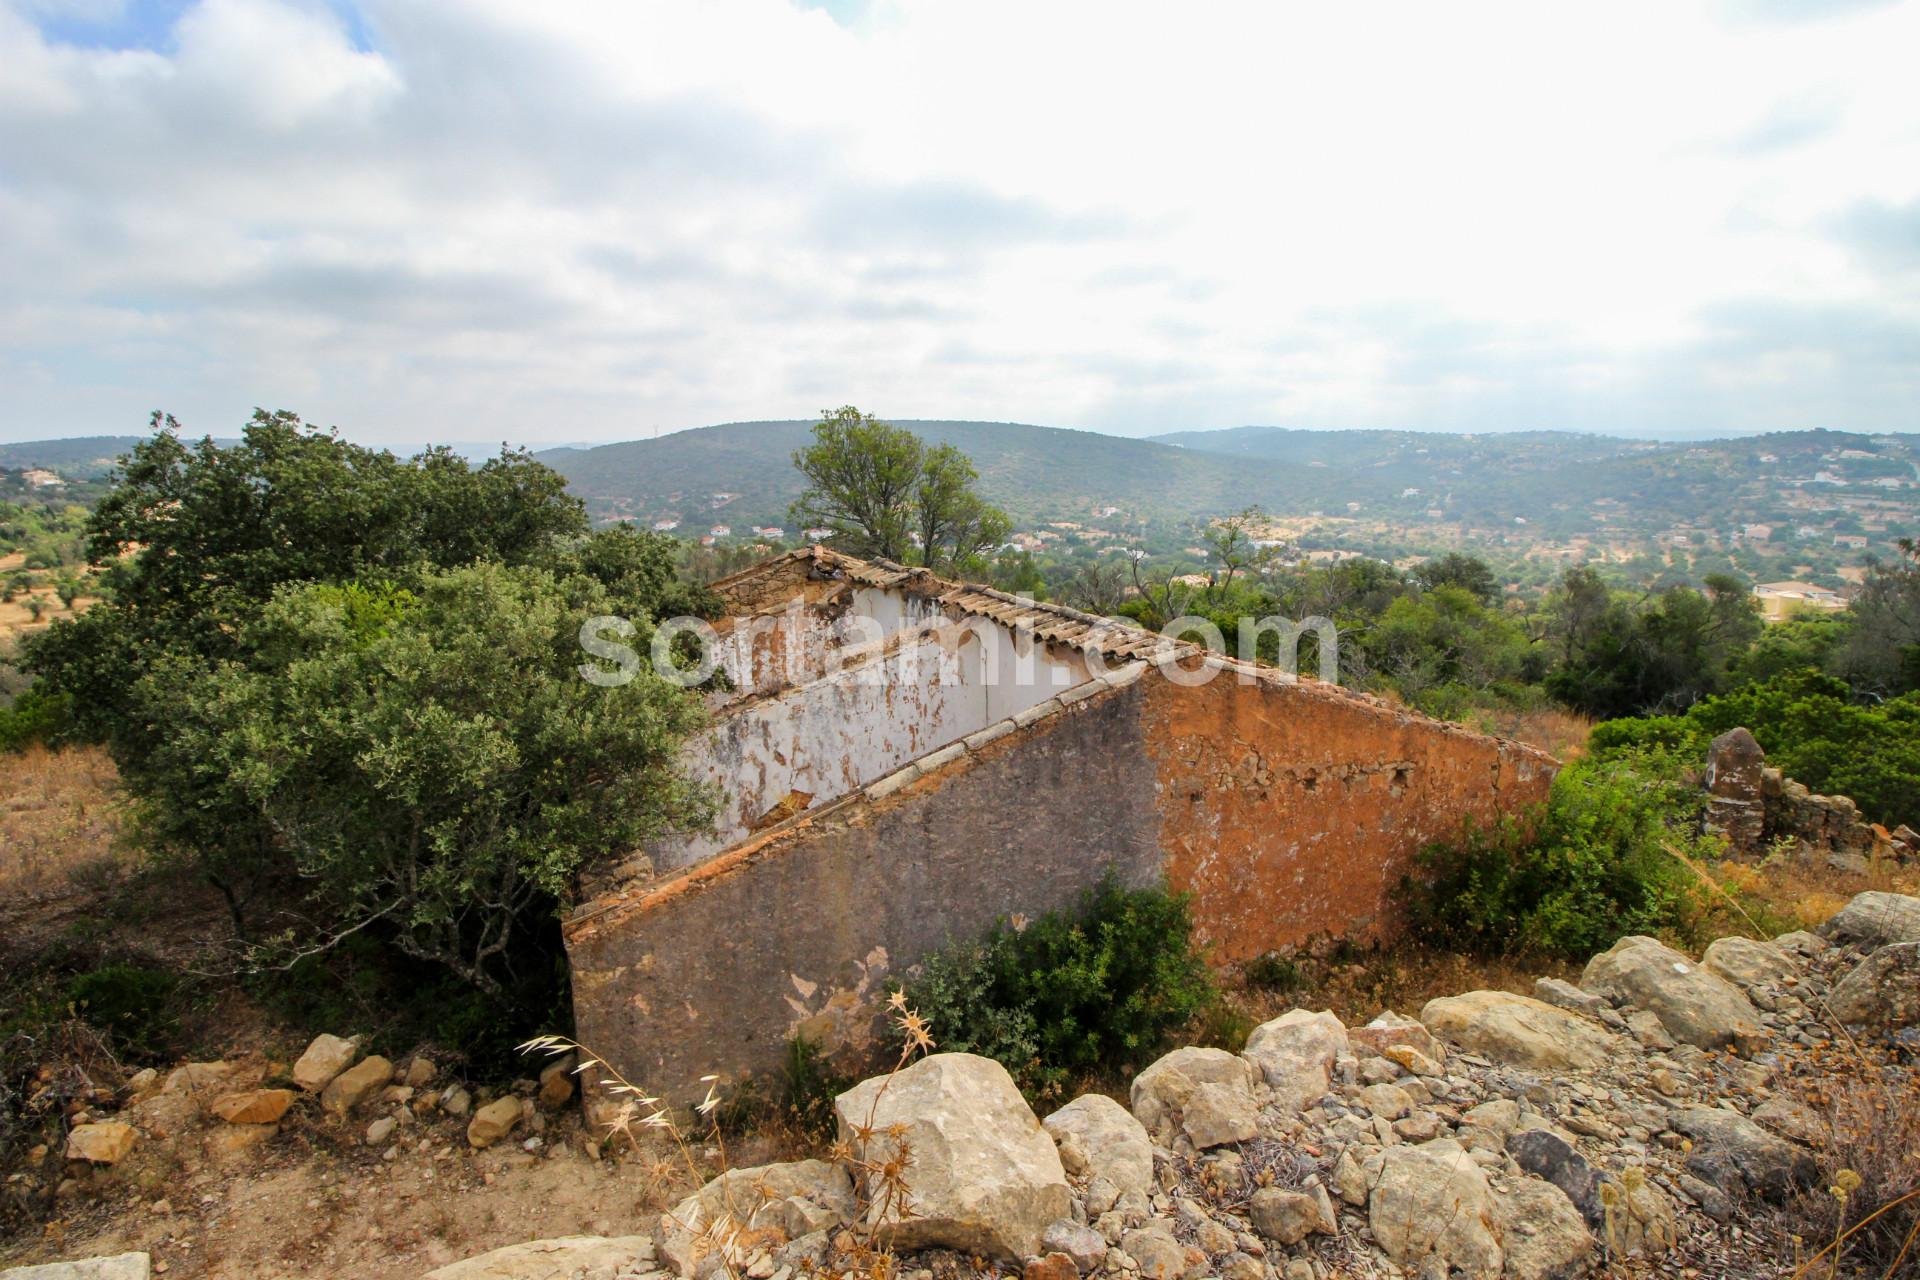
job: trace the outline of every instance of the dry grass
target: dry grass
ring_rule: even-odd
[[[1331,1011],[1348,1026],[1363,1025],[1387,1009],[1412,1017],[1431,999],[1476,990],[1498,990],[1531,996],[1537,977],[1576,977],[1580,966],[1550,958],[1514,957],[1479,958],[1407,943],[1389,947],[1351,952],[1338,946],[1324,956],[1298,955],[1291,962],[1296,981],[1267,987],[1249,979],[1247,966],[1222,977],[1226,1001],[1255,1025],[1297,1007]]]
[[[34,746],[17,753],[0,755],[0,896],[13,899],[59,892],[81,880],[125,870],[133,859],[120,840],[123,812],[117,772],[103,751],[96,748],[49,749]]]
[[[1797,929],[1810,929],[1834,915],[1857,893],[1875,891],[1920,895],[1920,864],[1904,866],[1885,859],[1871,863],[1864,873],[1836,870],[1821,862],[1803,863],[1789,857],[1759,865],[1728,861],[1717,864],[1711,871],[1717,884],[1735,897],[1764,934],[1771,936]],[[1755,930],[1735,913],[1716,909],[1710,919],[1720,935],[1734,934],[1751,935]]]
[[[1477,726],[1487,732],[1533,746],[1564,762],[1575,760],[1583,753],[1586,741],[1595,722],[1586,716],[1552,707],[1544,707],[1522,711],[1489,711],[1481,713]]]

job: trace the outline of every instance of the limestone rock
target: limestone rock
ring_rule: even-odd
[[[1503,1064],[1541,1069],[1594,1068],[1606,1062],[1614,1052],[1615,1038],[1590,1020],[1530,998],[1499,991],[1479,991],[1429,1001],[1420,1014],[1421,1021],[1439,1037],[1460,1048]]]
[[[474,1148],[484,1148],[505,1137],[521,1122],[524,1110],[519,1098],[509,1095],[493,1101],[477,1110],[467,1128],[467,1139]]]
[[[876,1224],[898,1249],[941,1247],[1017,1260],[1036,1255],[1042,1230],[1050,1223],[1069,1214],[1071,1198],[1057,1148],[1028,1107],[1005,1068],[993,1060],[971,1054],[941,1053],[921,1059],[890,1077],[866,1080],[834,1100],[841,1139],[853,1142],[856,1130],[872,1127],[866,1158],[884,1158],[894,1141],[885,1131],[900,1125],[912,1156],[909,1193],[913,1215]]]
[[[1604,1223],[1603,1201],[1600,1192],[1602,1180],[1586,1159],[1562,1138],[1545,1129],[1525,1129],[1511,1134],[1506,1140],[1506,1149],[1520,1168],[1552,1185],[1587,1222],[1597,1228]]]
[[[1390,1122],[1402,1118],[1412,1111],[1414,1104],[1413,1098],[1405,1089],[1390,1083],[1378,1083],[1364,1087],[1361,1092],[1360,1101],[1376,1117]]]
[[[65,1149],[65,1158],[72,1160],[83,1160],[98,1164],[115,1164],[129,1154],[135,1144],[136,1134],[132,1126],[121,1122],[108,1121],[77,1125],[68,1133]]]
[[[276,1124],[292,1105],[296,1097],[293,1091],[282,1089],[263,1089],[225,1095],[215,1100],[210,1107],[225,1122],[235,1124]]]
[[[1609,1249],[1619,1256],[1656,1255],[1671,1250],[1677,1243],[1678,1236],[1671,1200],[1659,1188],[1647,1182],[1640,1170],[1629,1170],[1622,1181],[1613,1185],[1611,1202],[1606,1205],[1603,1237]]]
[[[658,1241],[662,1259],[685,1277],[695,1275],[701,1259],[738,1228],[786,1242],[820,1231],[833,1231],[849,1223],[858,1209],[851,1174],[841,1165],[817,1159],[727,1171],[687,1197],[660,1219]]]
[[[225,1084],[235,1070],[234,1065],[223,1061],[187,1063],[169,1073],[163,1087],[163,1092],[169,1094],[197,1094]]]
[[[1048,1253],[1063,1254],[1071,1258],[1081,1274],[1090,1274],[1099,1268],[1106,1257],[1109,1247],[1104,1237],[1096,1230],[1068,1219],[1062,1219],[1050,1224],[1043,1233],[1041,1247]]]
[[[1688,1169],[1703,1180],[1726,1191],[1741,1189],[1769,1200],[1781,1201],[1815,1176],[1815,1164],[1809,1152],[1773,1134],[1742,1115],[1716,1107],[1689,1107],[1669,1113],[1670,1127],[1694,1140],[1695,1146],[1685,1161]]]
[[[1576,1280],[1591,1273],[1596,1242],[1583,1217],[1559,1189],[1536,1179],[1523,1179],[1498,1201],[1507,1280]]]
[[[1360,1055],[1389,1056],[1386,1051],[1393,1046],[1407,1046],[1436,1061],[1444,1060],[1444,1049],[1421,1021],[1388,1010],[1382,1013],[1363,1026],[1348,1029],[1347,1034],[1353,1053]]]
[[[0,1272],[4,1280],[149,1280],[151,1273],[150,1255],[144,1252],[132,1252],[122,1254],[8,1269]]]
[[[1377,1241],[1392,1261],[1404,1268],[1418,1268],[1429,1258],[1473,1280],[1495,1280],[1505,1263],[1495,1205],[1484,1173],[1459,1144],[1439,1139],[1419,1146],[1394,1146],[1384,1150],[1380,1174],[1369,1200],[1369,1223]]]
[[[539,1087],[537,1096],[540,1104],[550,1109],[558,1109],[571,1099],[576,1091],[572,1073],[575,1058],[569,1054],[549,1064],[540,1071],[538,1079]]]
[[[1706,1049],[1736,1045],[1750,1050],[1766,1038],[1758,1012],[1738,988],[1696,965],[1685,956],[1650,937],[1636,935],[1624,938],[1588,962],[1580,986],[1655,1013],[1665,1028],[1677,1040]]]
[[[1410,1074],[1422,1077],[1436,1077],[1446,1074],[1441,1059],[1431,1057],[1410,1045],[1398,1044],[1386,1046],[1383,1052],[1384,1057]]]
[[[431,1083],[437,1073],[436,1064],[424,1056],[416,1056],[410,1060],[399,1082],[411,1088],[419,1089]]]
[[[1817,1112],[1805,1104],[1784,1096],[1777,1094],[1752,1111],[1752,1119],[1775,1132],[1804,1145],[1815,1147],[1824,1146],[1831,1136],[1828,1122]]]
[[[1197,1268],[1189,1259],[1187,1251],[1168,1231],[1158,1228],[1140,1228],[1125,1232],[1120,1246],[1138,1264],[1139,1274],[1144,1280],[1180,1280],[1192,1270],[1196,1275],[1204,1266],[1204,1254]]]
[[[1326,1093],[1335,1061],[1340,1055],[1352,1052],[1346,1027],[1330,1012],[1313,1012],[1296,1008],[1254,1029],[1247,1041],[1242,1055],[1259,1070],[1283,1109],[1299,1111]]]
[[[321,1105],[333,1115],[343,1118],[349,1114],[367,1098],[390,1081],[393,1069],[391,1061],[376,1055],[364,1059],[359,1063],[335,1076],[321,1092]]]
[[[1253,1193],[1247,1211],[1255,1231],[1289,1248],[1312,1234],[1335,1234],[1338,1229],[1337,1217],[1326,1191],[1316,1185],[1317,1195],[1271,1187],[1261,1188]]]
[[[1079,1280],[1080,1272],[1077,1262],[1065,1253],[1050,1252],[1027,1262],[1022,1270],[1022,1280]]]
[[[1182,1113],[1181,1129],[1195,1149],[1199,1150],[1251,1140],[1258,1135],[1258,1115],[1252,1096],[1246,1090],[1210,1082],[1197,1087],[1189,1097]]]
[[[1585,990],[1561,979],[1552,977],[1542,977],[1536,980],[1534,990],[1535,998],[1554,1006],[1598,1018],[1602,1011],[1611,1007],[1605,997]]]
[[[1045,1118],[1043,1126],[1056,1143],[1065,1169],[1076,1176],[1102,1175],[1123,1193],[1147,1194],[1153,1186],[1152,1140],[1138,1119],[1115,1100],[1102,1094],[1087,1094],[1067,1104]]]
[[[1892,943],[1920,942],[1920,898],[1895,893],[1870,891],[1858,894],[1842,909],[1818,928],[1817,933],[1831,943],[1856,946],[1869,951]]]
[[[320,1092],[337,1076],[353,1063],[358,1054],[356,1041],[322,1033],[313,1040],[295,1063],[291,1073],[295,1083],[308,1092]]]
[[[1828,1002],[1835,1016],[1845,1023],[1870,1026],[1876,1029],[1899,1029],[1920,1024],[1920,941],[1888,944],[1877,948],[1834,987]]]
[[[430,1271],[422,1280],[616,1280],[617,1276],[639,1274],[635,1265],[653,1258],[653,1243],[645,1236],[610,1237],[572,1236],[512,1245]]]
[[[1778,936],[1773,939],[1774,944],[1785,952],[1807,959],[1831,950],[1832,944],[1817,934],[1805,931],[1793,931]]]
[[[1168,1134],[1191,1093],[1202,1084],[1217,1083],[1252,1093],[1253,1070],[1245,1059],[1221,1049],[1189,1047],[1174,1050],[1157,1060],[1136,1076],[1129,1091],[1132,1113],[1151,1135]]]
[[[1735,936],[1720,939],[1708,946],[1702,957],[1701,968],[1743,989],[1761,985],[1788,986],[1799,980],[1800,968],[1777,944]]]

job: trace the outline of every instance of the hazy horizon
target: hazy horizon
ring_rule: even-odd
[[[1551,427],[1518,427],[1485,432],[1389,427],[1339,427],[1283,426],[1279,424],[1239,424],[1215,427],[1177,427],[1133,433],[1100,430],[1096,427],[1070,427],[1019,419],[922,418],[891,419],[910,426],[917,422],[956,422],[1082,431],[1113,438],[1147,440],[1174,434],[1270,429],[1297,431],[1361,432],[1406,430],[1421,434],[1454,435],[1484,434],[1501,435],[1533,431],[1593,435],[1616,439],[1679,443],[1745,438],[1783,429],[1714,431],[1708,429],[1644,432],[1617,430],[1585,430]],[[310,426],[339,428],[342,436],[357,443],[408,453],[433,445],[450,447],[467,456],[491,455],[504,444],[537,452],[559,449],[583,450],[656,439],[708,428],[812,421],[808,418],[762,418],[707,423],[646,434],[608,438],[537,441],[507,437],[499,441],[426,436],[385,440],[364,438],[342,424],[309,421]],[[93,438],[122,439],[146,435],[144,423],[140,431],[78,432],[61,435],[29,435],[11,439],[0,432],[0,446]],[[203,428],[187,421],[180,424],[182,435],[193,440],[211,435],[217,439],[237,438],[246,416],[223,428]]]

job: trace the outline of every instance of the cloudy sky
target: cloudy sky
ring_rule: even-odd
[[[254,405],[289,408],[374,442],[621,439],[718,421],[807,415],[849,401],[886,416],[1019,420],[1132,434],[1245,424],[1732,432],[1807,427],[1920,430],[1920,2],[1300,3],[642,0],[0,0],[0,439],[136,431],[161,406],[197,430],[232,431]]]

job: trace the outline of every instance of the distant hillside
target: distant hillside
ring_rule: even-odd
[[[141,436],[93,436],[4,444],[0,444],[0,469],[13,470],[40,468],[55,470],[66,478],[76,480],[98,479],[111,470],[119,456],[129,451],[145,437]]]
[[[950,443],[968,455],[980,473],[982,492],[1023,522],[1046,516],[1087,515],[1110,505],[1147,519],[1176,520],[1256,502],[1303,501],[1311,485],[1278,467],[1248,468],[1243,462],[1142,440],[1021,424],[902,420],[898,423],[933,443]],[[535,455],[561,472],[597,515],[652,519],[675,515],[688,522],[783,525],[803,483],[790,461],[792,453],[810,442],[810,422],[782,421],[727,424],[595,448],[548,450]],[[713,494],[739,495],[716,506]]]

